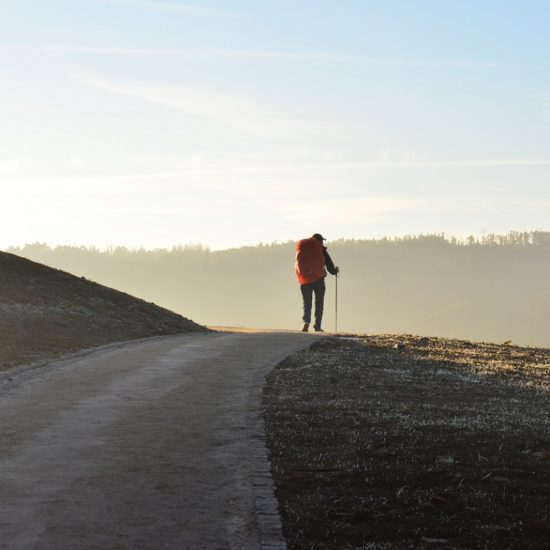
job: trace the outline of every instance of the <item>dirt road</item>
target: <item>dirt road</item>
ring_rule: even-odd
[[[260,389],[264,374],[285,356],[308,345],[314,337],[300,334],[270,333],[264,334],[206,334],[160,338],[112,347],[36,369],[20,372],[0,381],[0,548],[21,549],[102,548],[177,549],[262,548],[269,542],[264,535],[271,528],[273,547],[281,540],[275,510],[258,413]]]

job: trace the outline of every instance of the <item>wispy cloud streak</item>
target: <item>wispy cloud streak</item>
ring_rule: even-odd
[[[417,161],[387,161],[337,163],[329,164],[325,167],[334,169],[343,168],[367,168],[395,169],[404,168],[465,168],[472,167],[481,168],[485,167],[489,168],[494,167],[519,167],[542,166],[550,166],[550,159],[475,159],[471,160],[443,160],[439,161],[435,160]]]
[[[488,62],[480,62],[468,60],[431,60],[396,58],[384,58],[328,53],[288,52],[244,50],[200,49],[172,48],[149,48],[94,46],[51,45],[38,47],[38,51],[82,54],[137,56],[179,56],[200,58],[239,59],[283,61],[302,63],[321,63],[381,67],[432,69],[460,68],[469,69],[525,69],[525,65],[510,65]],[[14,50],[30,50],[35,48],[8,48]]]
[[[163,1],[147,0],[102,0],[111,4],[115,4],[132,6],[136,8],[143,8],[173,14],[188,16],[211,17],[223,17],[232,16],[233,14],[229,12],[215,9],[202,7],[194,5]]]
[[[179,111],[190,116],[211,119],[241,130],[256,132],[261,131],[261,125],[258,119],[261,115],[266,116],[266,110],[245,99],[207,90],[202,90],[190,87],[147,84],[137,84],[117,83],[96,78],[92,78],[85,81],[86,85],[121,95],[135,97],[151,103]]]
[[[282,207],[286,218],[291,222],[306,227],[316,226],[319,220],[323,220],[324,225],[328,227],[340,227],[350,224],[357,224],[359,220],[363,223],[373,223],[391,214],[414,210],[421,204],[418,199],[410,198],[382,197],[366,197],[362,198],[337,198],[309,200]]]
[[[89,78],[84,81],[85,85],[125,96],[135,97],[156,105],[173,109],[194,118],[213,121],[258,137],[290,140],[303,139],[319,141],[325,135],[335,135],[339,130],[336,126],[317,120],[302,119],[291,115],[286,110],[254,98],[216,91],[185,86],[174,86],[132,83],[118,83],[96,78]]]

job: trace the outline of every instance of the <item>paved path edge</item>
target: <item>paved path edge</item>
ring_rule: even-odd
[[[172,334],[150,336],[129,340],[116,341],[108,343],[50,356],[30,362],[13,365],[0,370],[0,390],[5,386],[9,386],[11,382],[18,381],[32,374],[39,369],[49,368],[58,364],[63,364],[92,355],[102,353],[106,353],[128,346],[137,346],[145,342],[161,341],[184,336],[191,336],[202,334],[214,333],[217,331],[201,331]]]
[[[265,425],[262,405],[264,389],[267,375],[279,364],[287,358],[290,354],[283,354],[273,363],[267,364],[257,371],[250,385],[246,420],[251,470],[251,478],[256,519],[260,545],[261,550],[287,550],[287,544],[283,532],[278,502],[275,493],[266,441]],[[313,342],[308,342],[291,354],[292,355],[310,347]]]

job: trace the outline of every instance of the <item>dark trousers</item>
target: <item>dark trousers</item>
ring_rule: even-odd
[[[313,296],[315,293],[315,328],[320,330],[322,320],[324,304],[325,286],[324,278],[312,283],[301,285],[301,289],[303,300],[303,321],[306,323],[311,323],[311,315]]]

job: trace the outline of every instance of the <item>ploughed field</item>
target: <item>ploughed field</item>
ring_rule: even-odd
[[[272,470],[289,549],[352,549],[429,548],[550,549],[550,350],[407,336],[374,336],[361,338],[325,338],[308,350],[287,360],[271,372],[264,393],[264,410]]]

